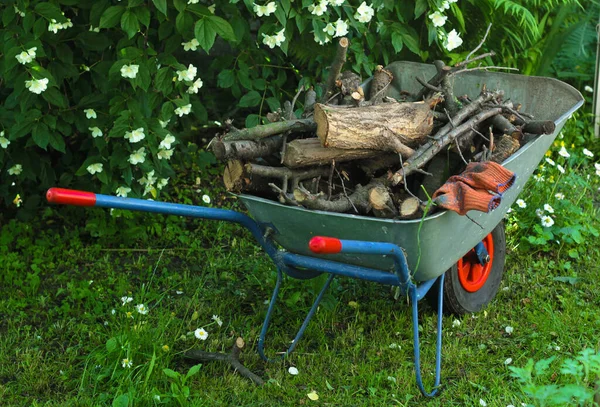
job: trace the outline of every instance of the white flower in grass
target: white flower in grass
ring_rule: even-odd
[[[0,131],[0,146],[5,149],[6,149],[11,142],[6,138],[4,136],[4,131]]]
[[[359,7],[358,7],[357,11],[354,16],[355,19],[362,23],[369,23],[374,15],[374,9],[363,1]]]
[[[549,158],[545,158],[545,161],[552,166],[555,166],[555,162],[551,159]]]
[[[139,70],[139,65],[132,64],[130,65],[123,65],[120,70],[122,77],[126,78],[130,78],[132,79],[136,78],[137,74]]]
[[[535,212],[536,216],[538,216],[540,218],[545,215],[543,210],[538,208]]]
[[[331,36],[333,36],[335,32],[335,28],[333,24],[332,23],[328,23],[324,29],[322,31],[326,33]]]
[[[559,200],[563,200],[565,197],[566,196],[562,193],[556,193],[555,196],[556,199]]]
[[[584,88],[585,91],[591,93],[593,93],[594,89],[590,86],[588,85],[587,84]]]
[[[322,16],[327,10],[327,1],[325,0],[315,4],[311,4],[308,8],[309,12],[314,15],[318,16]]]
[[[160,149],[157,154],[157,158],[160,160],[163,159],[168,160],[172,157],[173,153],[173,150],[161,149]]]
[[[49,81],[46,77],[41,79],[35,79],[29,80],[25,82],[25,86],[33,93],[37,94],[41,94],[43,92],[47,89],[47,85]]]
[[[131,360],[128,358],[124,358],[122,361],[122,367],[125,368],[131,368],[133,364]]]
[[[188,88],[187,93],[192,94],[197,94],[199,89],[203,86],[203,81],[199,78]]]
[[[549,213],[554,213],[554,209],[548,204],[544,204],[544,210]]]
[[[557,168],[559,171],[560,172],[563,174],[565,173],[565,169],[559,164],[557,164]]]
[[[88,130],[92,132],[92,137],[96,138],[99,137],[103,136],[103,133],[101,129],[97,127],[89,127]]]
[[[545,215],[541,217],[541,222],[542,226],[546,227],[550,227],[554,224],[554,220],[549,216]]]
[[[181,117],[185,115],[188,115],[191,111],[192,104],[188,104],[183,106],[176,108],[174,112],[174,113]]]
[[[117,196],[122,197],[127,197],[128,193],[131,192],[131,188],[125,187],[126,186],[121,186],[116,189],[116,192]]]
[[[299,373],[298,369],[296,367],[290,366],[288,370],[289,374],[294,375],[298,375]]]
[[[443,15],[438,11],[435,12],[429,15],[429,17],[432,21],[434,27],[442,27],[445,23],[448,17]]]
[[[133,301],[133,299],[132,297],[124,296],[122,297],[121,298],[122,304],[123,306]]]
[[[160,142],[159,147],[159,148],[164,149],[171,149],[171,145],[176,141],[175,137],[170,134],[166,134],[168,135]]]
[[[24,65],[31,62],[35,59],[37,47],[33,47],[25,51],[21,52],[20,54],[16,55],[16,60],[17,58],[18,62]]]
[[[521,208],[525,208],[527,206],[525,201],[522,199],[518,199],[516,202],[517,206]]]
[[[456,319],[454,319],[452,323],[452,326],[455,327],[459,327],[461,324],[460,320]]]
[[[596,170],[600,170],[600,163],[594,163],[594,165]]]
[[[589,157],[593,157],[594,155],[591,151],[585,148],[583,150],[583,154]]]
[[[20,164],[15,164],[14,166],[8,169],[9,176],[10,175],[18,175],[22,173],[22,165]]]
[[[504,361],[504,365],[508,365],[512,363],[513,359],[512,361],[512,358],[508,358]]]
[[[132,165],[136,165],[140,163],[144,163],[145,161],[146,152],[145,151],[145,147],[141,147],[141,148],[131,154],[128,160]]]
[[[148,310],[144,304],[139,304],[135,306],[135,307],[139,314],[146,315],[148,312]]]
[[[219,327],[220,327],[224,324],[223,323],[222,321],[218,315],[212,315],[212,320],[216,322]]]
[[[190,82],[193,81],[197,73],[197,68],[191,64],[189,64],[188,68],[184,70],[175,71],[178,76],[177,79],[179,81],[186,81]]]
[[[479,402],[480,406],[485,407],[487,406],[487,403],[482,399],[480,399]],[[443,2],[446,3],[448,2]]]
[[[210,204],[211,200],[209,196],[205,194],[205,195],[202,196],[202,201],[207,204]]]
[[[570,155],[564,146],[562,146],[558,154],[562,156],[562,157],[569,158],[570,156]]]
[[[101,163],[94,163],[96,164],[92,164],[87,167],[87,171],[91,174],[100,173],[103,171],[103,164]]]
[[[506,326],[505,328],[505,332],[510,335],[511,334],[513,333],[514,329],[512,326]]]
[[[463,41],[458,34],[454,28],[448,35],[445,41],[444,46],[448,51],[450,51],[462,45]]]
[[[538,182],[543,181],[544,181],[545,178],[542,175],[538,174],[534,174],[533,177],[534,180]]]
[[[94,109],[85,109],[83,110],[86,115],[86,118],[89,119],[96,119],[97,117],[97,115]]]
[[[206,340],[208,336],[208,333],[202,328],[197,328],[194,333],[195,337],[201,340]]]
[[[156,187],[160,190],[168,184],[169,178],[162,178],[158,180]]]
[[[129,140],[130,143],[136,143],[144,139],[145,137],[144,128],[139,128],[132,131],[127,131],[124,136],[125,139]]]
[[[180,44],[184,47],[184,51],[196,51],[198,46],[200,45],[197,39],[194,38],[188,42],[184,42]]]
[[[335,24],[335,32],[334,37],[342,37],[348,34],[348,25],[344,20],[340,19],[338,19]]]
[[[255,3],[253,5],[253,9],[255,13],[256,13],[258,17],[267,16],[268,16],[275,12],[277,8],[277,5],[273,2],[269,2],[268,4],[264,5],[259,5]]]

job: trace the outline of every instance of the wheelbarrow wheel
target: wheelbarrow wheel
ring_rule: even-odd
[[[483,243],[489,255],[489,262],[481,265],[473,248],[445,273],[443,292],[443,298],[444,312],[459,315],[478,312],[493,300],[499,289],[504,271],[506,250],[506,242],[504,225],[501,221],[492,232],[483,239]],[[437,283],[427,294],[431,304],[437,308],[439,287]]]

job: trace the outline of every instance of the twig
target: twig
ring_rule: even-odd
[[[295,103],[296,103],[298,98],[303,91],[304,90],[303,87],[300,87],[292,100],[291,105],[291,107],[289,117],[286,118],[289,120],[295,119],[294,113],[294,109]]]
[[[419,198],[412,193],[408,188],[406,180],[406,175],[403,171],[402,176],[403,174],[403,180],[404,190],[413,197],[419,200],[419,202],[421,202]],[[401,154],[398,154],[401,166],[401,170],[404,166],[404,164],[403,159]]]
[[[483,70],[486,71],[489,69],[502,69],[514,71],[519,71],[519,69],[518,68],[514,68],[501,66],[480,66],[478,67],[470,68],[466,68],[456,72],[457,73],[461,73],[466,72]]]
[[[418,77],[415,77],[416,80],[424,87],[435,92],[442,92],[442,89],[426,82],[422,79]]]
[[[349,200],[352,206],[356,213],[358,213],[358,211],[356,207],[352,201],[348,196],[346,192],[345,184],[344,183],[343,178],[337,169],[337,168],[334,167],[334,169],[340,179],[344,196]]]
[[[468,163],[464,157],[461,150],[460,145],[461,144],[457,142],[455,144],[457,152],[458,150],[459,155],[466,166]]]
[[[285,203],[292,206],[299,206],[299,204],[294,200],[290,198],[286,192],[273,183],[269,183],[268,185],[276,192],[279,194],[280,202]]]
[[[346,55],[349,44],[349,40],[345,37],[341,37],[338,44],[333,62],[330,68],[327,80],[326,90],[323,94],[322,100],[329,100],[331,96],[335,91],[336,87],[336,81],[346,61]]]
[[[328,179],[328,192],[327,199],[328,201],[331,200],[333,185],[333,177],[335,166],[335,160],[332,160],[331,164],[331,168]]]
[[[469,53],[465,59],[465,65],[467,64],[471,56],[480,49],[486,40],[491,28],[492,24],[490,23],[487,28],[484,36],[480,43],[478,44],[476,48]]]

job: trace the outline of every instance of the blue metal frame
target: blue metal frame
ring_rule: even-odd
[[[235,211],[180,204],[159,202],[132,198],[125,198],[96,194],[96,207],[114,208],[233,222],[245,226],[277,266],[277,280],[259,337],[258,344],[259,355],[266,361],[274,360],[267,357],[264,351],[264,344],[273,311],[276,304],[284,273],[295,278],[311,278],[323,273],[328,273],[329,277],[319,293],[291,345],[280,357],[284,357],[294,350],[304,333],[320,302],[334,277],[338,275],[400,287],[401,291],[409,297],[411,303],[414,347],[414,358],[417,384],[422,394],[428,397],[436,396],[439,390],[441,371],[441,344],[442,336],[443,276],[416,285],[411,279],[405,255],[400,247],[391,243],[345,240],[341,240],[342,247],[341,252],[348,253],[390,256],[394,259],[395,268],[393,273],[307,256],[299,255],[279,250],[268,236],[267,226],[259,224],[248,216]],[[434,388],[430,393],[426,391],[423,384],[420,367],[420,347],[418,327],[418,301],[424,297],[436,281],[439,283],[438,302],[435,379]]]

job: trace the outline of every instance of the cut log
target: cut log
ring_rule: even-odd
[[[379,218],[392,218],[398,215],[398,213],[393,202],[393,200],[388,190],[383,185],[379,185],[369,190],[368,197],[370,206],[372,207],[372,211],[375,216]]]
[[[293,120],[289,120],[260,125],[250,128],[232,131],[226,134],[223,138],[224,141],[245,140],[257,140],[290,131],[297,132],[310,132],[316,130],[316,125],[312,119],[297,119]]]
[[[323,95],[322,101],[327,103],[334,94],[336,90],[336,82],[344,65],[346,61],[347,50],[349,46],[349,41],[346,37],[342,37],[338,42],[336,50],[336,54],[329,70],[328,76],[327,78],[326,89]]]
[[[370,149],[397,152],[408,158],[415,151],[411,148],[421,145],[433,128],[433,114],[429,104],[424,102],[415,103],[394,103],[354,108],[340,108],[319,104],[315,105],[315,113],[314,118],[317,125],[317,135],[324,147],[333,147],[347,149]]]
[[[520,148],[520,144],[518,140],[515,139],[509,135],[502,135],[499,141],[495,143],[495,148],[491,156],[490,160],[497,163],[501,163],[505,161],[509,157]]]
[[[231,192],[238,193],[244,190],[245,187],[251,183],[249,178],[247,178],[244,169],[244,165],[242,161],[236,160],[232,160],[227,163],[225,168],[223,178],[224,184],[227,190]]]
[[[419,200],[413,197],[410,197],[401,202],[400,207],[400,219],[412,219],[419,218],[422,214],[421,206]]]
[[[301,139],[295,140],[287,144],[283,159],[283,163],[286,167],[295,168],[309,166],[330,165],[333,159],[337,162],[342,162],[359,159],[374,157],[382,153],[376,150],[350,150],[335,148],[327,148],[323,147],[318,138],[310,138],[308,139]]]
[[[555,122],[551,121],[527,121],[522,127],[523,132],[535,134],[553,134],[556,128]]]
[[[217,159],[223,161],[229,159],[247,160],[272,154],[280,150],[282,146],[283,142],[282,136],[273,136],[264,139],[253,141],[255,140],[222,141],[224,140],[213,139],[211,146],[212,151]]]
[[[356,213],[366,214],[370,207],[369,202],[369,192],[372,188],[385,185],[386,180],[378,179],[374,179],[365,186],[357,185],[353,193],[349,195],[344,195],[335,200],[328,201],[323,193],[313,194],[303,188],[294,188],[294,198],[297,203],[309,209],[326,211],[339,213],[352,211]]]

